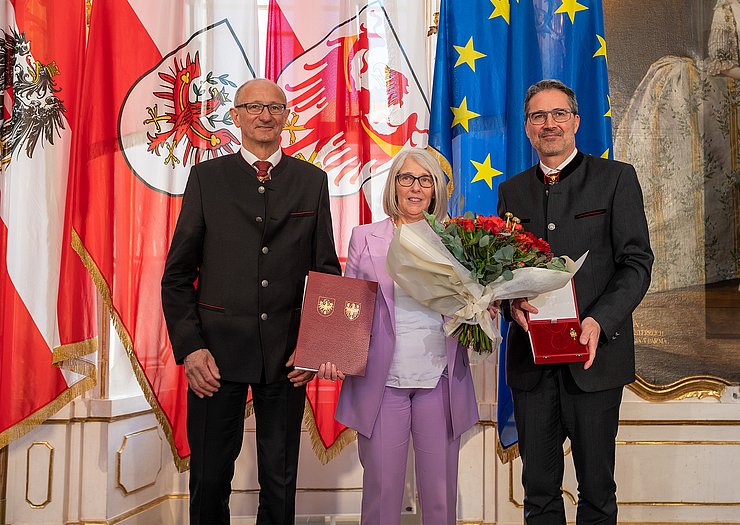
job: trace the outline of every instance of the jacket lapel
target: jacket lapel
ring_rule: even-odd
[[[386,264],[388,248],[392,239],[394,229],[390,219],[378,223],[378,227],[368,235],[367,241],[371,262],[376,278],[378,282],[383,301],[387,308],[392,323],[394,334],[395,332],[394,297],[394,285],[393,281],[387,273],[386,268]]]

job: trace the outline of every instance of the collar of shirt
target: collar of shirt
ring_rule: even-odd
[[[574,159],[578,152],[577,148],[574,148],[573,152],[556,168],[551,168],[543,164],[541,160],[539,163],[540,167],[545,175],[548,175],[554,172],[558,172],[562,171],[565,166],[566,166]]]
[[[266,159],[264,159],[272,164],[272,167],[268,171],[268,173],[271,173],[272,169],[279,163],[282,158],[282,151],[280,147],[275,152]],[[252,167],[256,161],[262,160],[247,150],[243,147],[241,147],[240,150],[242,156],[245,160]]]

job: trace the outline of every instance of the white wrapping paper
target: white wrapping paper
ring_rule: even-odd
[[[541,268],[522,268],[513,271],[513,279],[508,281],[501,277],[486,286],[480,284],[470,275],[470,271],[454,258],[428,223],[423,220],[412,224],[401,225],[395,232],[388,251],[386,269],[396,284],[417,301],[438,313],[450,317],[444,326],[446,334],[450,335],[462,324],[477,324],[492,341],[492,347],[496,348],[501,340],[497,323],[492,320],[487,310],[488,306],[496,300],[531,297],[563,287],[573,276],[586,258],[588,251],[575,262],[565,256],[566,272]]]

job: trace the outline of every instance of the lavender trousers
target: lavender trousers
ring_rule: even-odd
[[[449,399],[448,377],[442,376],[434,389],[395,388],[385,387],[379,413],[370,438],[358,434],[359,459],[364,468],[361,525],[399,525],[400,521],[409,443],[409,437],[413,437],[417,489],[421,508],[422,521],[424,525],[456,524],[456,513],[459,439],[453,439]]]

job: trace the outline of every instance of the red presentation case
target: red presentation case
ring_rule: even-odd
[[[579,344],[581,330],[576,298],[575,288],[572,279],[565,287],[533,298],[529,301],[541,311],[537,314],[528,314],[529,334],[535,364],[547,364],[577,362],[586,362],[589,356],[587,346]]]

